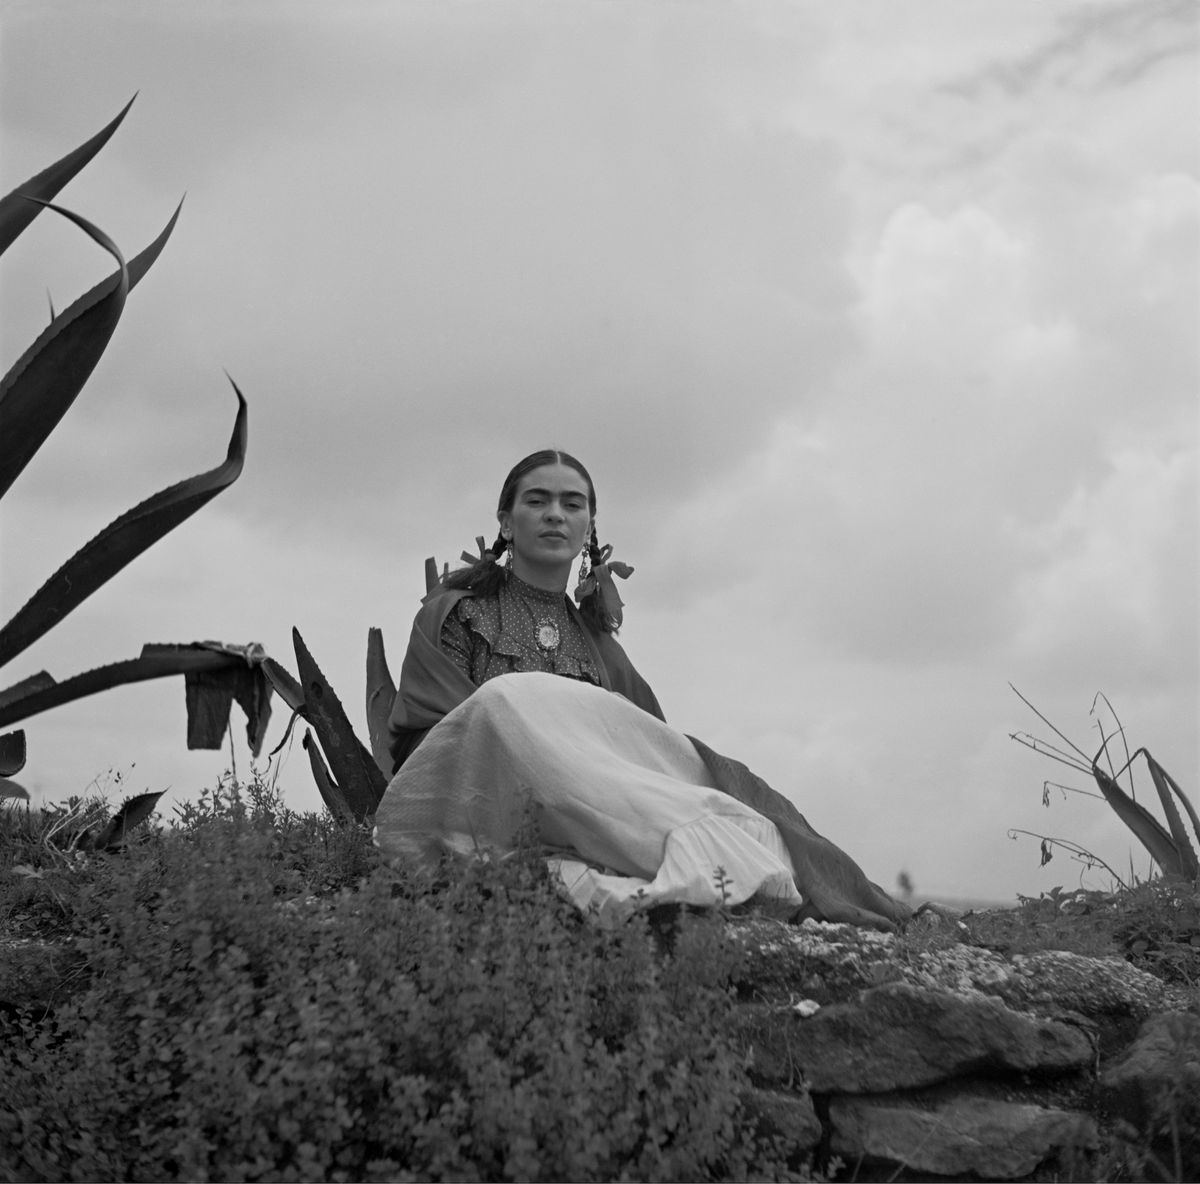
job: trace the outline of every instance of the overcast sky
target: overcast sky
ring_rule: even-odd
[[[1041,807],[1044,778],[1087,784],[1009,740],[1011,730],[1046,731],[1007,687],[1010,680],[1088,752],[1098,746],[1092,696],[1106,692],[1136,745],[1147,745],[1200,804],[1200,644],[1198,640],[1198,11],[1192,2],[681,3],[81,2],[4,0],[0,13],[0,181],[5,192],[98,130],[138,91],[125,125],[58,200],[100,224],[131,256],[154,237],[186,191],[182,219],[77,403],[4,501],[0,599],[6,620],[71,552],[137,500],[222,460],[236,408],[224,368],[250,401],[250,448],[243,478],[3,671],[3,686],[44,667],[57,677],[137,654],[143,642],[258,641],[291,668],[290,629],[297,625],[365,737],[362,667],[367,627],[381,625],[397,671],[430,554],[451,560],[494,527],[501,478],[527,451],[561,446],[587,463],[598,487],[600,536],[633,565],[622,640],[676,726],[749,763],[887,887],[906,869],[922,895],[1009,898],[1080,880],[1064,855],[1040,871],[1035,840],[1009,841],[1010,826],[1075,839],[1125,871],[1147,865],[1104,803],[1075,797]],[[182,679],[111,692],[28,721],[27,787],[56,801],[118,771],[121,792],[170,787],[172,799],[193,798],[229,764],[229,753],[187,753]],[[45,324],[47,287],[59,309],[108,272],[108,257],[63,220],[44,215],[3,258],[3,363],[10,366]],[[299,744],[276,757],[289,804],[319,805]],[[277,707],[267,746],[281,738],[287,712]],[[238,720],[238,770],[249,762]]]

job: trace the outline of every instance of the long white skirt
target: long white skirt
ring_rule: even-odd
[[[375,843],[392,860],[426,863],[447,852],[466,854],[511,850],[522,821],[532,812],[542,842],[562,851],[552,862],[576,905],[609,923],[636,909],[669,902],[697,905],[737,904],[756,897],[788,910],[801,906],[790,857],[775,825],[717,788],[689,739],[619,696],[585,683],[549,674],[521,673],[491,679],[435,726],[390,783],[376,814]]]

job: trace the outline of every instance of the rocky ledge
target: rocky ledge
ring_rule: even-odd
[[[1094,1178],[1099,1156],[1158,1157],[1186,1180],[1200,1174],[1200,1138],[1171,1120],[1191,1113],[1200,1094],[1200,1018],[1191,995],[1118,958],[1092,958],[1056,950],[1009,956],[956,941],[952,933],[928,942],[809,921],[797,927],[760,918],[734,920],[728,932],[744,953],[738,978],[740,1034],[750,1059],[759,1121],[790,1144],[794,1155],[839,1156],[856,1180],[951,1178],[997,1180]],[[954,928],[954,919],[936,915],[920,924]]]

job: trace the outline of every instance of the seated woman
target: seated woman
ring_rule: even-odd
[[[512,849],[516,832],[531,812],[542,841],[560,851],[555,866],[576,903],[611,922],[636,908],[671,902],[704,905],[764,900],[797,919],[807,916],[892,930],[905,921],[910,911],[871,882],[846,854],[814,831],[793,804],[744,767],[669,727],[653,693],[614,638],[622,613],[611,575],[630,573],[597,544],[595,487],[583,464],[565,452],[545,451],[526,456],[508,475],[498,500],[499,537],[477,562],[445,577],[425,599],[413,627],[389,724],[395,771],[376,815],[376,842],[388,857],[429,860],[446,853]],[[582,553],[576,608],[565,593],[576,557]]]

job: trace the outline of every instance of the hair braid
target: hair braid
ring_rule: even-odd
[[[452,589],[465,589],[477,595],[487,596],[493,594],[505,578],[505,572],[499,562],[500,558],[511,546],[502,532],[480,558],[469,565],[448,574],[442,581],[443,586]]]

